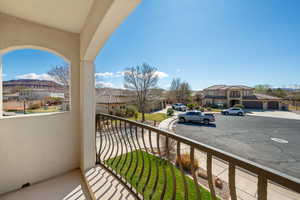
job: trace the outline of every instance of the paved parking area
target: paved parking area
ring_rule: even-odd
[[[189,123],[179,123],[175,124],[175,132],[178,134],[218,148],[253,161],[283,172],[295,177],[300,178],[300,120],[274,118],[270,117],[250,116],[239,117],[237,116],[224,116],[217,113],[215,125],[205,125]]]

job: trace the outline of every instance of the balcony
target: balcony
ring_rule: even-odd
[[[97,199],[250,199],[257,199],[261,200],[270,199],[300,199],[300,185],[299,180],[281,173],[220,150],[161,129],[107,114],[96,114],[96,131],[95,135],[96,165],[85,172],[83,176],[79,170],[75,170],[17,191],[11,192],[0,196],[0,200],[37,199],[57,199],[74,200]],[[188,159],[192,164],[186,165]]]
[[[233,98],[240,98],[242,96],[240,95],[231,95],[228,97]]]
[[[96,119],[96,161],[99,169],[105,169],[115,178],[137,199],[238,199],[244,198],[251,199],[276,199],[280,198],[278,191],[285,194],[281,198],[291,199],[295,199],[299,198],[300,188],[299,180],[293,178],[276,171],[238,157],[209,146],[157,128],[106,114],[97,114]],[[187,167],[185,163],[188,158],[192,164]],[[208,176],[204,178],[200,174],[205,171]],[[246,177],[249,182],[241,180]],[[219,188],[222,183],[222,189]]]
[[[232,98],[240,98],[241,96],[241,92],[239,91],[231,91],[229,97]]]

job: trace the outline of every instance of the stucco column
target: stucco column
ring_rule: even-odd
[[[267,101],[263,101],[263,110],[267,110],[268,108],[268,102]]]
[[[81,61],[80,72],[80,116],[81,138],[81,170],[85,172],[87,170],[95,166],[96,159],[95,140],[95,82],[94,73],[95,69],[94,61]]]
[[[281,110],[282,110],[282,106],[283,108],[282,103],[283,102],[279,102],[278,105],[278,109]]]
[[[3,72],[2,67],[3,69],[2,59],[2,55],[0,52],[0,119],[3,115],[3,88],[2,84],[3,78]]]

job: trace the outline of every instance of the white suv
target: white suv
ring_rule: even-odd
[[[241,108],[232,107],[234,108],[225,109],[227,110],[222,110],[222,111],[221,113],[225,115],[237,115],[241,116],[245,115],[244,109],[243,111]]]
[[[177,104],[173,104],[172,107],[174,110],[182,111],[186,111],[187,109],[187,108],[184,104],[180,103],[175,103]]]

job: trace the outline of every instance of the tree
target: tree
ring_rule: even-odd
[[[18,92],[19,96],[18,97],[19,101],[23,102],[23,113],[26,114],[26,103],[27,105],[29,101],[34,100],[41,100],[42,98],[42,96],[36,93],[35,93],[30,89],[26,89],[26,87],[20,86],[19,86],[14,89],[14,90]]]
[[[148,96],[151,90],[152,89],[156,88],[158,80],[157,70],[155,67],[151,67],[149,64],[143,63],[142,65],[138,65],[135,67],[128,68],[124,74],[124,87],[130,90],[131,90],[135,91],[136,95],[136,102],[139,110],[142,114],[142,121],[145,121],[145,111],[146,109]]]
[[[183,81],[183,82],[179,79],[181,78],[174,78],[172,81],[170,89],[170,96],[171,96],[176,99],[177,102],[183,102],[187,101],[191,94],[191,88],[188,82]]]
[[[69,64],[64,64],[66,65],[57,65],[52,67],[51,69],[48,73],[55,81],[63,86],[65,90],[65,98],[68,99],[69,95],[69,89],[70,79],[69,74],[70,68]]]
[[[184,82],[182,82],[180,86],[180,96],[183,102],[189,101],[190,98],[189,98],[191,94],[191,88],[189,84],[190,83]]]
[[[284,98],[288,96],[288,91],[286,89],[278,88],[273,88],[269,85],[258,85],[254,87],[256,92],[270,95],[282,98]]]
[[[262,93],[267,93],[268,90],[271,89],[271,86],[266,84],[263,85],[263,84],[259,85],[256,85],[255,87],[255,91]]]
[[[177,102],[180,102],[181,101],[180,92],[181,81],[180,78],[174,78],[172,81],[170,88],[170,96],[176,99]]]
[[[195,101],[199,104],[197,105],[202,106],[202,102],[203,96],[201,93],[197,93],[195,96]]]
[[[65,64],[67,65],[57,65],[52,67],[48,74],[55,79],[55,81],[62,85],[66,87],[69,87],[69,67],[70,69],[69,64]]]

